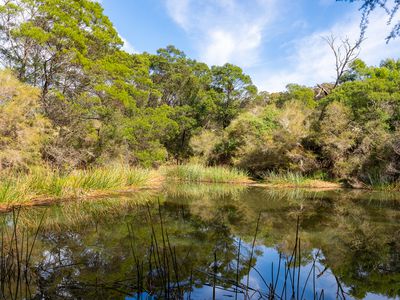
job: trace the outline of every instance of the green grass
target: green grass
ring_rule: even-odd
[[[35,198],[39,198],[50,197],[54,198],[78,196],[95,191],[106,191],[126,188],[131,187],[141,187],[147,184],[150,179],[150,171],[148,170],[120,165],[115,165],[109,167],[97,168],[82,170],[75,170],[67,174],[63,174],[56,170],[52,170],[47,168],[33,168],[27,173],[22,174],[10,172],[4,172],[0,174],[0,203],[7,204],[28,202]]]
[[[399,181],[395,182],[390,182],[384,177],[379,174],[378,174],[373,173],[368,175],[366,182],[368,188],[375,190],[384,191],[400,191],[400,183]]]
[[[19,184],[17,180],[9,178],[2,178],[0,182],[0,202],[3,202],[8,203],[21,198],[24,194],[24,192]]]
[[[298,172],[284,171],[286,172],[275,172],[272,171],[265,173],[263,177],[263,181],[268,184],[279,186],[279,185],[283,186],[306,187],[327,187],[333,183],[324,180],[324,176],[319,175],[317,176],[306,176]]]
[[[164,170],[166,178],[168,179],[191,182],[207,182],[218,183],[241,182],[250,182],[249,178],[246,172],[234,168],[220,167],[207,167],[197,164],[192,164],[190,165],[183,165],[166,167]]]

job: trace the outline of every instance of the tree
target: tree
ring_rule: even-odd
[[[179,125],[171,117],[174,113],[174,109],[165,105],[154,108],[149,107],[144,109],[138,110],[128,118],[124,118],[121,120],[116,120],[117,124],[122,123],[121,129],[122,135],[117,135],[120,139],[119,143],[122,147],[126,147],[128,151],[122,151],[121,154],[123,161],[148,167],[153,166],[157,166],[166,160],[168,156],[168,152],[163,142],[176,136],[179,130]],[[116,149],[115,144],[111,149]]]
[[[385,181],[390,182],[398,178],[398,165],[392,160],[396,157],[394,137],[399,127],[400,116],[399,103],[400,87],[399,62],[392,60],[383,61],[380,67],[367,67],[362,61],[358,60],[352,65],[351,73],[354,77],[352,81],[347,81],[341,85],[322,101],[323,113],[316,123],[314,136],[320,148],[320,157],[325,168],[335,177],[360,180],[368,184],[372,183],[372,178],[379,178],[381,182]]]
[[[46,102],[48,93],[55,89],[59,91],[64,95],[72,90],[86,89],[90,82],[87,76],[87,71],[94,66],[105,56],[114,53],[123,43],[107,17],[103,15],[103,10],[98,2],[86,0],[3,0],[0,9],[0,45],[1,60],[4,65],[17,71],[19,79],[40,87],[42,91],[42,100]]]
[[[15,70],[21,80],[40,88],[41,106],[46,116],[50,118],[57,132],[57,137],[45,149],[44,158],[59,167],[83,167],[96,162],[111,146],[122,149],[129,141],[122,138],[121,124],[128,124],[123,120],[138,114],[138,107],[147,105],[149,96],[153,92],[149,72],[149,58],[144,55],[132,55],[120,50],[122,42],[111,22],[103,13],[103,9],[98,2],[85,0],[3,0],[0,9],[0,57],[2,64]]]
[[[225,128],[229,125],[231,121],[250,100],[256,95],[257,91],[256,87],[252,83],[251,78],[247,75],[245,75],[240,67],[230,64],[226,64],[222,66],[213,66],[211,70],[212,74],[212,81],[211,86],[218,94],[218,120],[223,128]]]
[[[286,87],[287,91],[280,93],[273,98],[273,101],[276,103],[278,107],[282,107],[288,102],[295,100],[302,102],[306,107],[310,108],[314,108],[317,104],[315,100],[315,95],[314,90],[308,87],[295,84],[288,84]]]
[[[400,1],[376,0],[336,0],[339,1],[343,1],[352,2],[361,1],[362,3],[360,10],[362,13],[362,18],[360,26],[361,28],[361,38],[365,37],[365,33],[368,26],[369,20],[369,16],[371,12],[378,8],[382,8],[388,16],[388,25],[393,24],[393,20],[400,7]],[[392,28],[390,34],[386,37],[386,41],[388,42],[393,39],[400,35],[400,20]]]
[[[156,55],[150,56],[150,70],[151,78],[154,83],[154,87],[159,92],[151,94],[148,106],[156,107],[162,105],[167,105],[173,108],[174,112],[170,116],[178,125],[178,130],[175,135],[163,140],[163,142],[172,157],[178,162],[188,158],[191,154],[191,149],[189,142],[196,129],[202,127],[206,127],[210,125],[211,120],[215,119],[215,101],[213,96],[214,92],[210,90],[211,73],[207,65],[187,58],[185,54],[173,46],[168,46],[164,49],[159,49]]]
[[[359,49],[363,39],[360,39],[353,44],[349,40],[348,38],[342,39],[341,38],[339,46],[336,42],[337,38],[332,35],[324,38],[327,43],[331,49],[334,55],[335,59],[335,66],[336,78],[332,89],[336,88],[341,82],[350,65],[356,60],[359,54]]]
[[[352,121],[351,109],[342,103],[335,101],[326,106],[323,117],[318,123],[317,128],[315,128],[317,142],[321,149],[323,166],[329,171],[331,176],[339,178],[345,178],[350,176],[355,166],[350,164],[348,159],[352,148],[356,146],[356,140],[360,131],[358,127]]]

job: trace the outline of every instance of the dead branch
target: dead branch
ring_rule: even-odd
[[[347,70],[351,63],[355,61],[359,55],[360,51],[360,46],[364,39],[360,39],[354,43],[350,42],[349,38],[347,37],[344,39],[340,39],[339,43],[337,43],[338,38],[333,35],[328,36],[323,38],[329,46],[333,53],[335,58],[335,65],[336,77],[335,82],[333,86],[333,90],[340,82],[340,81]]]

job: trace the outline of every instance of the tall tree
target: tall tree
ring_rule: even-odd
[[[133,114],[139,115],[137,106],[147,103],[152,84],[149,75],[149,59],[145,56],[128,54],[120,49],[123,43],[109,19],[103,13],[103,9],[98,2],[87,0],[2,0],[0,8],[0,59],[2,64],[15,70],[21,80],[41,88],[41,106],[57,130],[57,134],[53,142],[45,150],[45,158],[58,165],[83,166],[93,162],[101,156],[108,143],[112,144],[121,137],[111,135],[123,133],[115,127],[121,124],[129,124],[115,118],[130,118]],[[129,141],[120,140],[121,145]]]
[[[206,64],[197,62],[186,57],[185,53],[172,46],[168,46],[164,49],[159,49],[156,55],[151,56],[150,74],[155,87],[160,93],[153,93],[150,97],[149,106],[167,105],[174,108],[174,112],[170,117],[179,125],[179,129],[176,135],[164,140],[166,146],[170,153],[178,162],[187,157],[192,153],[189,145],[189,141],[196,129],[209,126],[209,122],[215,118],[215,104],[212,96],[213,92],[210,90],[211,76],[209,68]]]
[[[246,75],[240,67],[228,63],[222,66],[213,66],[211,70],[212,72],[212,81],[211,86],[218,94],[218,119],[222,127],[225,128],[229,125],[231,121],[239,112],[257,93],[257,88],[252,83],[250,76]]]
[[[40,87],[42,91],[42,99],[46,99],[47,94],[54,88],[65,94],[67,91],[85,89],[90,83],[90,79],[85,78],[88,70],[96,64],[99,59],[111,54],[121,46],[122,42],[112,24],[107,17],[103,15],[103,11],[99,3],[87,0],[3,0],[0,9],[0,37],[1,45],[0,51],[3,64],[17,71],[19,79]]]

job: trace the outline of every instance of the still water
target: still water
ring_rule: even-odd
[[[352,191],[316,191],[255,188],[227,185],[195,185],[171,184],[159,191],[144,191],[111,198],[62,203],[46,207],[29,208],[2,215],[2,228],[0,262],[0,294],[3,299],[241,299],[400,299],[400,194]]]

